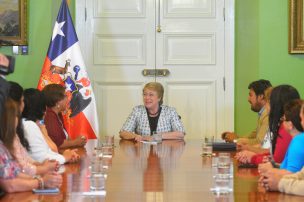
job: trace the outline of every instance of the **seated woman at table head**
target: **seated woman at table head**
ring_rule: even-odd
[[[48,135],[48,133],[42,120],[43,120],[46,108],[43,93],[36,89],[31,88],[24,91],[24,98],[25,106],[22,115],[24,119],[24,129],[25,135],[29,142],[31,150],[30,149],[30,154],[33,159],[39,162],[42,162],[48,159],[53,160],[57,160],[61,164],[69,162],[73,162],[78,161],[79,157],[75,150],[68,150],[70,149],[64,150],[62,155],[55,151],[51,149],[52,145],[54,144]]]
[[[8,98],[5,102],[4,111],[0,118],[0,176],[0,188],[6,192],[12,193],[13,192],[30,191],[35,188],[51,188],[60,187],[62,183],[62,177],[54,172],[48,173],[40,177],[31,177],[31,176],[21,172],[22,169],[16,160],[14,153],[14,147],[13,143],[16,136],[16,130],[18,119],[18,108],[16,104],[12,99]]]
[[[69,135],[64,127],[62,113],[67,110],[68,105],[68,101],[67,97],[65,93],[65,87],[59,84],[48,84],[42,91],[44,94],[46,102],[47,107],[45,117],[45,122],[46,128],[50,137],[55,143],[59,149],[69,148],[74,147],[80,147],[85,145],[87,140],[84,136],[80,135],[75,139],[69,139]]]
[[[174,108],[164,105],[163,104],[164,88],[160,83],[156,82],[150,82],[145,85],[143,89],[143,101],[144,105],[135,106],[120,131],[120,137],[123,139],[128,139],[137,141],[146,140],[150,140],[153,133],[160,133],[163,139],[183,139],[185,134],[185,130],[178,114]]]

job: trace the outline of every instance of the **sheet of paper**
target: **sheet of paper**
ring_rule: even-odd
[[[146,141],[142,140],[144,141],[140,141],[141,143],[148,144],[156,145],[158,143],[155,141]]]

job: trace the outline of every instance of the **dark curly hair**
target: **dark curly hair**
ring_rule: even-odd
[[[260,95],[264,95],[265,90],[270,87],[272,87],[272,86],[269,80],[259,79],[261,80],[254,81],[248,85],[248,89],[252,89],[255,92],[256,96]]]
[[[24,102],[25,106],[22,115],[26,120],[30,120],[35,122],[38,120],[42,120],[46,109],[45,100],[42,92],[38,90],[33,88],[29,88],[24,91]]]
[[[42,91],[45,97],[45,100],[46,106],[51,108],[52,107],[56,106],[57,103],[65,98],[65,87],[59,84],[48,84]]]
[[[291,121],[293,125],[299,132],[303,132],[303,128],[301,124],[301,120],[300,115],[301,109],[304,102],[304,101],[300,99],[296,99],[291,101],[284,105],[284,111],[285,121]]]

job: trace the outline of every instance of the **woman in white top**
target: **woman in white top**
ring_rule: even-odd
[[[39,90],[31,88],[24,91],[24,101],[25,105],[24,110],[22,114],[23,118],[24,130],[25,135],[28,140],[30,145],[31,151],[29,152],[32,158],[39,162],[42,162],[48,159],[51,160],[57,160],[61,164],[68,162],[74,162],[78,160],[79,156],[75,150],[65,150],[62,155],[56,152],[56,150],[51,148],[54,144],[47,135],[46,130],[43,130],[45,127],[43,123],[43,119],[46,107],[44,101],[43,94]]]

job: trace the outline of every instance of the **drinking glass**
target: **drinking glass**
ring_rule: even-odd
[[[212,156],[212,146],[205,143],[203,143],[202,148],[202,155],[205,156]]]
[[[152,136],[154,141],[158,142],[158,143],[162,142],[162,137],[161,133],[153,132],[153,136]]]
[[[114,148],[112,147],[107,146],[103,146],[101,149],[102,152],[104,157],[111,157],[112,156],[114,152]]]
[[[93,159],[90,164],[89,168],[91,172],[92,176],[94,174],[103,174],[104,172],[103,164],[102,163],[102,159]]]
[[[230,154],[228,153],[219,153],[218,158],[218,167],[230,167],[231,161]]]
[[[104,136],[103,140],[103,144],[101,145],[106,146],[112,147],[113,145],[114,147],[114,136],[110,136],[106,135],[107,136]]]
[[[232,192],[232,183],[231,183],[232,181],[228,178],[224,178],[218,175],[217,174],[214,178],[214,187],[210,189],[212,192],[219,193],[228,193]]]
[[[97,174],[92,174],[90,177],[90,190],[94,191],[97,190],[104,190],[105,188],[105,178],[104,174],[96,173]]]
[[[218,158],[217,174],[221,175],[222,176],[227,176],[225,177],[230,178],[231,176],[230,169],[231,165],[231,161],[230,154],[228,153],[219,153]]]

